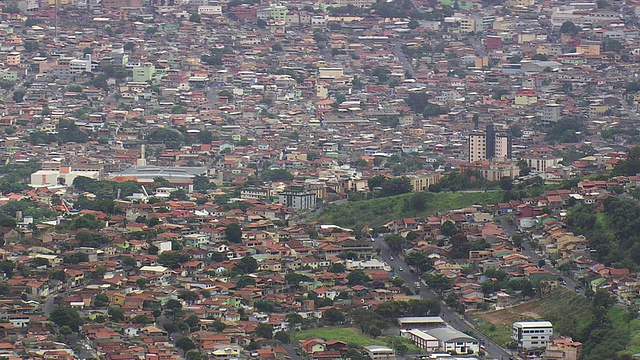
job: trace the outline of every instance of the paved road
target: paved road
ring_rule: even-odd
[[[282,344],[291,360],[303,360],[304,358],[300,355],[298,355],[297,351],[299,351],[297,345],[293,345],[297,343],[297,341],[293,340],[292,340],[290,344]]]
[[[485,343],[485,351],[487,354],[487,358],[501,359],[509,359],[513,354],[504,350],[478,331],[471,322],[448,307],[440,299],[432,290],[422,286],[419,293],[422,298],[431,298],[440,301],[441,305],[441,317],[448,323],[455,328],[461,331],[471,331],[477,334],[483,338]],[[392,255],[382,236],[375,237],[372,245],[376,248],[381,250],[380,255],[404,280],[409,287],[415,292],[415,283],[421,279],[414,273],[409,271],[409,267],[400,256]]]
[[[571,276],[566,276],[552,266],[550,264],[545,258],[546,264],[542,267],[555,275],[563,278],[565,282],[563,285],[575,292],[576,288],[581,289],[580,284],[576,283]],[[538,263],[543,257],[538,254],[529,242],[525,240],[522,247],[522,252],[530,258],[534,263]],[[506,217],[499,217],[500,224],[504,231],[509,237],[513,237],[517,232],[516,227],[509,222]]]
[[[414,73],[413,67],[411,62],[403,52],[402,47],[401,39],[395,37],[392,39],[393,47],[393,54],[398,60],[402,66],[404,71],[409,73],[413,75]]]

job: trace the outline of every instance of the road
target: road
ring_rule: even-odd
[[[411,61],[407,58],[402,49],[402,44],[400,39],[396,37],[392,39],[393,47],[393,54],[398,60],[402,66],[405,73],[408,72],[413,75],[414,73],[413,67]]]
[[[430,289],[422,285],[419,294],[422,298],[430,298],[438,300],[441,304],[441,317],[449,324],[453,327],[461,331],[466,332],[470,331],[481,336],[484,340],[485,344],[485,351],[487,354],[487,358],[501,359],[508,359],[514,355],[506,351],[478,331],[470,321],[463,316],[453,311]],[[374,237],[373,246],[381,250],[380,255],[397,273],[414,292],[416,289],[414,284],[421,280],[418,276],[409,270],[408,266],[400,256],[393,256],[383,238],[383,236]]]
[[[576,292],[576,288],[581,289],[580,284],[577,284],[571,276],[566,276],[552,266],[550,264],[545,258],[545,264],[542,268],[551,272],[551,273],[564,279],[563,285],[572,290]],[[532,262],[537,263],[544,258],[538,254],[529,242],[525,240],[522,245],[522,252],[530,258]],[[506,217],[499,217],[500,224],[504,231],[510,238],[514,236],[517,232],[516,227],[509,222]]]

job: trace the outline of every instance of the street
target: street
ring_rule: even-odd
[[[573,291],[576,291],[576,288],[581,289],[580,285],[576,283],[572,276],[565,276],[562,274],[547,261],[546,260],[543,269],[550,271],[553,274],[559,277],[562,277],[564,281],[563,285]],[[522,252],[530,258],[533,263],[538,263],[542,258],[532,247],[528,240],[524,240],[522,246]],[[502,216],[504,217],[499,217],[500,225],[504,231],[510,238],[514,236],[517,232],[516,227],[508,221],[506,217]]]
[[[419,294],[423,298],[432,298],[438,300],[441,305],[441,318],[455,328],[464,332],[472,332],[478,337],[484,339],[487,358],[502,359],[508,359],[514,355],[504,350],[484,335],[480,333],[468,319],[452,310],[430,289],[422,285]],[[422,280],[418,276],[409,270],[409,267],[399,255],[393,257],[387,245],[384,241],[382,236],[376,236],[373,242],[374,247],[381,250],[380,255],[397,273],[411,289],[415,291],[415,282]],[[403,271],[398,270],[402,267]]]

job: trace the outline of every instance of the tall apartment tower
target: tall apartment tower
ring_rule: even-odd
[[[504,134],[496,133],[493,124],[487,124],[485,132],[478,132],[474,133],[469,136],[469,162],[475,162],[495,158],[503,158],[508,159],[512,158],[512,143],[510,135]]]

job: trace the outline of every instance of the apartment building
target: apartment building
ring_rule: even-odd
[[[526,321],[522,322],[517,322],[513,323],[513,328],[512,339],[517,342],[519,350],[530,351],[538,349],[545,349],[548,343],[550,342],[553,335],[553,326],[551,322],[547,321]]]
[[[474,133],[469,136],[469,160],[471,163],[489,159],[496,157],[499,158],[508,159],[512,158],[512,145],[511,136],[504,134],[496,134],[494,128],[493,124],[488,124],[485,132],[480,132]]]

